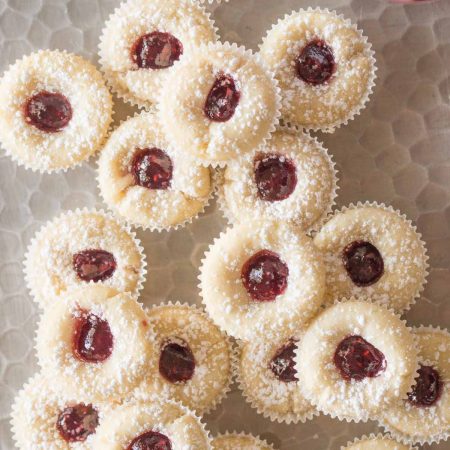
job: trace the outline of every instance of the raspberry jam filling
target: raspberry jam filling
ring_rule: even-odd
[[[176,340],[165,343],[161,350],[159,362],[159,372],[166,380],[172,383],[184,383],[188,381],[193,377],[196,365],[194,356],[188,344],[182,339],[176,337]]]
[[[274,252],[267,250],[261,250],[244,263],[242,270],[241,276],[244,286],[252,300],[260,302],[269,302],[274,301],[277,297],[285,292],[288,284],[287,280],[289,273],[288,265],[280,259],[279,255]]]
[[[46,91],[42,91],[27,99],[24,105],[24,115],[26,122],[42,131],[51,133],[60,131],[67,126],[72,118],[73,113],[71,105],[68,99],[63,95],[59,93],[53,93]]]
[[[215,122],[227,122],[232,118],[239,103],[241,94],[237,87],[234,79],[229,75],[223,74],[219,74],[216,79],[208,95],[204,108],[204,112],[207,118]]]
[[[140,435],[132,441],[126,450],[172,450],[172,446],[170,441],[168,437],[158,432],[153,431],[149,431]]]
[[[163,69],[173,66],[174,63],[179,60],[183,52],[183,45],[178,39],[169,33],[157,31],[153,31],[138,38],[133,45],[131,49],[131,59],[139,68],[156,70]]]
[[[73,267],[79,279],[88,282],[102,282],[112,277],[116,269],[117,265],[115,258],[110,252],[99,249],[89,249],[77,253],[73,255]]]
[[[343,379],[347,381],[353,380],[357,381],[361,381],[365,378],[373,378],[377,376],[386,369],[386,361],[384,355],[375,347],[360,336],[349,336],[340,342],[334,354],[334,364],[339,371]]]
[[[256,159],[254,163],[254,168],[255,180],[259,197],[263,200],[273,202],[284,200],[288,198],[293,192],[297,184],[296,168],[294,163],[289,159],[281,155],[273,154],[267,154]]]
[[[314,85],[320,85],[325,83],[330,80],[336,69],[336,65],[333,52],[331,48],[324,41],[319,39],[315,39],[306,45],[301,51],[295,62],[297,76],[305,82]]]
[[[172,182],[173,170],[173,165],[172,161],[167,153],[159,148],[154,147],[150,148],[138,149],[132,158],[130,171],[133,176],[135,184],[149,189],[153,189],[164,190],[169,188]]]
[[[160,190],[165,190],[170,187],[173,175],[173,164],[171,158],[163,150],[156,148],[148,148],[144,149],[139,149],[135,152],[131,164],[131,172],[134,178],[135,184],[149,189]]]
[[[61,437],[67,442],[84,442],[90,435],[94,434],[99,423],[98,411],[91,405],[85,405],[83,402],[74,406],[67,407],[59,414],[56,426]]]
[[[73,352],[76,358],[83,362],[92,363],[97,363],[102,362],[108,359],[112,353],[113,347],[113,336],[109,325],[107,321],[88,311],[82,310],[74,319],[73,344]]]
[[[430,366],[420,365],[418,372],[418,378],[416,378],[416,384],[412,387],[412,392],[408,393],[408,399],[411,404],[417,407],[430,407],[436,404],[442,395],[443,387],[443,383],[437,370]]]
[[[270,369],[277,378],[281,381],[286,383],[298,381],[297,374],[295,367],[295,352],[297,348],[297,341],[291,338],[287,343],[277,350],[275,354],[269,364]]]
[[[355,241],[344,248],[342,255],[343,264],[349,276],[355,285],[359,287],[366,287],[374,284],[381,279],[384,273],[384,264],[383,257],[375,246],[368,242],[362,241]]]

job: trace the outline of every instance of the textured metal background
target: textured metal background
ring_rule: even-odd
[[[223,37],[256,49],[267,28],[280,17],[300,7],[320,5],[336,9],[359,23],[375,47],[379,67],[377,87],[369,107],[356,121],[332,135],[322,137],[337,161],[340,173],[340,205],[361,200],[374,200],[392,204],[415,219],[428,244],[432,268],[424,299],[418,302],[407,316],[410,323],[448,326],[450,322],[449,294],[450,290],[450,0],[430,4],[392,5],[380,0],[334,0],[326,1],[282,0],[232,0],[216,8],[215,15]],[[24,382],[37,368],[33,347],[37,311],[25,289],[22,273],[23,254],[34,232],[46,221],[61,211],[87,206],[102,206],[96,189],[94,161],[66,174],[41,176],[17,167],[1,152],[0,160],[0,449],[13,449],[9,428],[9,411],[14,395]],[[96,50],[101,26],[119,0],[0,0],[0,70],[17,58],[39,48],[63,48],[96,60]],[[213,204],[205,215],[188,228],[168,234],[139,233],[147,252],[150,269],[143,300],[149,304],[169,299],[198,303],[197,269],[204,250],[226,224]],[[212,431],[235,429],[260,433],[282,450],[306,449],[311,450],[337,449],[355,436],[378,429],[375,424],[351,425],[322,417],[304,425],[293,426],[275,425],[256,415],[244,402],[235,388],[229,398],[207,419]],[[133,111],[119,104],[118,119]],[[449,448],[442,444],[434,449]]]

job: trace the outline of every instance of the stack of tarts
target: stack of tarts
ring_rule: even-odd
[[[80,57],[59,51],[40,51],[13,64],[0,81],[0,137],[8,153],[20,164],[43,173],[69,169],[101,150],[98,165],[99,190],[111,213],[100,210],[79,210],[64,214],[42,228],[30,244],[25,261],[25,277],[31,293],[43,311],[35,342],[41,371],[20,391],[13,408],[12,429],[20,449],[221,450],[270,450],[273,446],[255,436],[228,432],[211,439],[199,417],[213,410],[226,395],[235,376],[247,401],[259,413],[273,421],[297,424],[322,413],[346,421],[378,420],[390,435],[366,436],[347,444],[346,449],[408,449],[413,444],[437,442],[449,438],[449,332],[430,327],[409,328],[401,317],[419,297],[426,283],[428,260],[424,243],[412,223],[397,211],[382,204],[361,203],[333,212],[337,191],[337,173],[330,154],[308,131],[332,132],[355,117],[365,107],[374,86],[375,62],[370,43],[352,23],[329,10],[311,9],[291,13],[271,28],[257,54],[233,44],[219,42],[215,23],[200,2],[191,0],[126,0],[114,12],[104,27],[99,46],[101,73]],[[230,225],[209,248],[200,266],[199,287],[206,311],[190,305],[168,302],[145,310],[138,301],[147,273],[144,252],[131,227],[153,230],[170,230],[188,224],[202,212],[214,193]],[[108,87],[119,97],[142,110],[111,132],[112,102]]]

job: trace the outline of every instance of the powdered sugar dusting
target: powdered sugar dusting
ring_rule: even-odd
[[[66,296],[66,301],[44,312],[39,326],[36,345],[39,362],[44,372],[64,380],[71,380],[66,386],[67,391],[79,397],[86,395],[102,400],[117,400],[132,390],[143,377],[149,361],[149,355],[153,350],[154,334],[141,307],[133,298],[126,294],[118,294],[115,290],[101,286],[90,286],[79,290],[75,290]],[[86,310],[108,322],[113,338],[113,348],[111,356],[103,363],[86,363],[76,358],[73,351],[73,331],[74,317],[81,310]],[[47,327],[50,322],[53,327]]]
[[[31,54],[16,62],[3,76],[0,82],[0,137],[6,150],[16,161],[28,168],[41,171],[55,171],[75,166],[97,151],[106,138],[112,118],[112,99],[100,74],[94,66],[80,57],[61,51],[44,50]],[[23,106],[27,99],[42,91],[61,93],[69,100],[73,113],[72,119],[64,129],[55,133],[48,133],[28,124],[23,113]]]
[[[184,50],[184,55],[189,54],[192,49],[205,42],[213,42],[217,40],[215,25],[207,12],[198,4],[189,0],[156,0],[144,2],[140,0],[128,0],[116,9],[106,24],[101,37],[99,52],[102,69],[114,91],[126,100],[138,105],[148,107],[157,100],[163,82],[174,69],[176,65],[162,70],[139,69],[130,56],[130,52],[133,45],[141,36],[156,31],[170,33],[180,41]]]
[[[75,396],[70,395],[53,379],[39,374],[32,378],[18,395],[13,406],[12,419],[12,425],[16,441],[22,450],[57,450],[70,447],[75,450],[86,450],[91,449],[95,433],[88,436],[84,442],[73,442],[69,444],[65,442],[59,433],[56,425],[59,414],[66,408],[81,403],[92,404],[98,413],[100,423],[108,414],[110,407],[104,403],[85,398],[81,400]]]
[[[200,269],[200,287],[202,296],[208,312],[216,323],[230,334],[241,339],[249,339],[254,333],[269,329],[277,329],[281,327],[298,326],[312,317],[319,310],[324,292],[324,269],[320,255],[315,250],[310,240],[299,230],[286,224],[273,222],[255,222],[235,225],[220,236],[206,254]],[[249,258],[260,250],[268,250],[276,252],[289,268],[288,284],[286,291],[273,302],[255,302],[251,300],[241,280],[242,266]]]
[[[447,381],[450,376],[450,361],[448,356],[450,352],[450,335],[447,331],[431,327],[421,327],[413,329],[419,349],[419,360],[420,364],[433,367],[439,374],[440,378],[443,382],[443,392],[435,405],[427,407],[418,407],[405,400],[401,400],[382,413],[379,420],[384,427],[400,440],[405,443],[417,442],[421,444],[437,442],[448,439],[449,435],[449,425],[447,415],[450,399],[450,387]]]
[[[282,116],[288,122],[309,129],[320,129],[326,131],[331,131],[349,120],[363,108],[373,88],[375,76],[375,62],[371,46],[362,34],[350,21],[327,10],[311,9],[294,12],[278,22],[268,33],[260,49],[261,56],[275,74],[282,90]],[[297,77],[295,66],[295,61],[303,48],[315,39],[322,39],[332,49],[336,63],[336,71],[328,82],[318,85],[309,84]]]
[[[185,150],[187,156],[195,158],[205,164],[220,165],[241,154],[251,152],[268,138],[278,120],[279,114],[278,86],[272,76],[252,53],[234,44],[217,44],[203,45],[188,58],[183,57],[163,86],[159,104],[159,114],[161,122],[167,134],[174,144]],[[204,113],[205,102],[216,79],[221,74],[231,76],[241,94],[238,105],[231,119],[225,122],[213,122]]]
[[[112,134],[99,160],[99,185],[101,193],[108,206],[130,223],[145,228],[158,229],[169,228],[187,223],[199,214],[207,204],[212,192],[211,174],[209,169],[192,162],[187,163],[180,148],[172,145],[160,126],[157,117],[152,113],[144,112],[122,123],[120,127]],[[137,149],[158,148],[167,153],[173,163],[173,174],[170,187],[164,190],[155,190],[135,185],[133,177],[130,172],[130,164]]]
[[[199,418],[179,404],[169,401],[162,401],[155,397],[149,399],[145,402],[131,402],[117,407],[99,427],[94,444],[94,448],[125,448],[134,439],[146,432],[151,431],[160,433],[169,438],[174,449],[199,450],[211,450],[210,438]]]
[[[366,203],[351,206],[335,213],[314,238],[314,243],[324,253],[327,270],[327,297],[329,301],[340,298],[353,296],[369,298],[402,312],[408,308],[423,289],[427,275],[428,259],[425,246],[415,228],[406,218],[395,211],[382,205]],[[383,257],[384,265],[384,274],[378,282],[368,287],[359,287],[354,284],[346,272],[342,259],[342,252],[346,246],[357,241],[367,241],[376,247]]]
[[[143,249],[133,233],[112,217],[101,211],[84,209],[64,214],[45,225],[37,234],[30,245],[26,257],[24,270],[28,286],[36,300],[42,306],[47,306],[58,296],[62,295],[70,288],[89,284],[80,279],[74,269],[73,258],[76,253],[86,250],[95,249],[108,251],[112,254],[116,262],[117,266],[112,276],[101,284],[123,291],[127,291],[135,295],[142,287],[146,272],[146,264]]]
[[[229,390],[233,373],[234,355],[231,342],[227,336],[219,330],[204,312],[192,306],[171,303],[155,307],[148,312],[149,320],[154,327],[157,338],[156,346],[158,350],[151,356],[154,360],[151,366],[156,368],[156,372],[147,374],[143,381],[142,385],[138,387],[134,394],[135,398],[145,398],[152,394],[165,398],[172,398],[181,402],[191,409],[203,414],[213,409],[222,399]],[[194,376],[185,383],[172,383],[166,380],[159,372],[157,368],[161,349],[169,342],[176,342],[180,340],[188,345],[193,354],[195,361]]]
[[[212,441],[212,448],[215,450],[273,450],[275,449],[264,440],[259,437],[248,434],[235,432],[231,433],[230,432],[226,432],[215,437]]]
[[[277,350],[292,339],[298,342],[304,332],[305,328],[300,328],[296,330],[268,330],[262,335],[255,335],[251,341],[240,343],[240,353],[239,364],[237,368],[237,378],[244,396],[257,411],[273,421],[292,423],[304,422],[318,413],[300,391],[296,382],[284,382],[276,377],[270,367],[270,363]]]
[[[333,162],[319,142],[309,136],[287,128],[280,128],[272,137],[259,151],[257,155],[252,154],[229,162],[224,173],[223,185],[219,190],[221,201],[225,210],[234,222],[250,219],[256,215],[276,220],[291,222],[308,231],[311,227],[318,228],[322,219],[330,212],[336,196],[336,189],[337,177]],[[257,186],[255,182],[254,165],[255,156],[269,154],[277,154],[291,160],[296,168],[297,184],[293,193],[285,200],[273,202],[265,201],[259,197]]]
[[[297,354],[297,366],[302,393],[322,412],[341,419],[357,421],[366,421],[399,399],[405,398],[411,387],[418,367],[417,350],[414,337],[406,326],[395,314],[380,306],[352,299],[332,306],[319,315],[308,329],[301,340]],[[339,343],[348,336],[360,336],[379,350],[386,360],[386,369],[373,378],[367,377],[359,381],[353,380],[347,381],[342,378],[333,361],[334,354]]]
[[[353,442],[348,443],[346,447],[341,447],[341,450],[369,450],[374,448],[388,450],[417,450],[417,448],[413,448],[408,445],[404,445],[398,442],[393,439],[388,435],[382,435],[381,433],[377,435],[372,434],[368,436],[365,435],[355,439]]]

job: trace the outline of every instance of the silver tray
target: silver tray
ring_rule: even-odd
[[[223,38],[256,49],[267,28],[280,17],[300,7],[321,6],[335,9],[358,22],[374,45],[379,66],[377,87],[368,108],[351,124],[332,135],[319,136],[329,148],[338,164],[340,175],[339,206],[362,200],[374,200],[391,204],[415,220],[428,245],[432,268],[424,298],[406,315],[411,324],[432,324],[444,327],[450,324],[448,297],[450,290],[450,0],[410,5],[393,5],[381,0],[233,0],[212,8]],[[9,413],[14,396],[28,377],[37,370],[33,344],[38,312],[26,290],[22,273],[22,259],[29,241],[38,228],[61,211],[88,206],[103,206],[97,193],[94,161],[65,174],[38,175],[18,167],[1,152],[0,161],[0,449],[13,449],[10,432]],[[62,48],[79,53],[95,61],[99,34],[104,22],[120,0],[0,0],[0,70],[23,55],[39,48]],[[213,204],[203,216],[185,229],[169,233],[139,232],[149,259],[149,274],[142,299],[148,305],[168,299],[198,303],[197,274],[199,263],[205,250],[226,223]],[[337,449],[355,436],[378,430],[375,423],[347,424],[323,416],[303,425],[278,425],[258,416],[244,401],[238,389],[234,388],[228,399],[206,418],[210,431],[242,430],[259,434],[283,450],[305,449],[312,450]],[[133,112],[131,108],[118,103],[117,121]],[[449,449],[446,443],[424,448]]]

